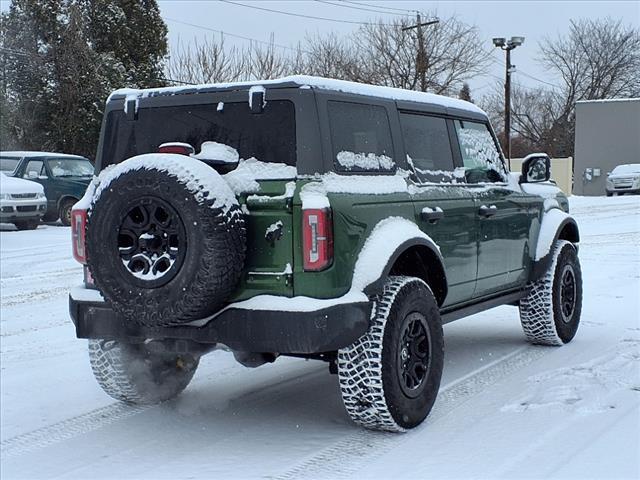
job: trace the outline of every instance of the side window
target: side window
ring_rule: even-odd
[[[442,118],[416,114],[400,113],[400,119],[407,160],[420,181],[431,182],[440,182],[455,183],[454,166],[453,157],[447,127],[446,120]]]
[[[330,101],[328,106],[334,161],[337,171],[349,172],[382,171],[390,172],[395,170],[395,163],[393,159],[393,147],[389,122],[386,109],[379,106]]]
[[[455,125],[462,156],[466,180],[470,183],[493,182],[499,182],[506,181],[506,173],[497,146],[486,124],[476,122],[456,120]]]
[[[32,178],[37,177],[41,175],[46,175],[46,170],[45,172],[43,161],[41,160],[30,160],[27,165],[22,178]]]

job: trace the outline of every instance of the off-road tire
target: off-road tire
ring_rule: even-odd
[[[147,326],[166,326],[180,324],[207,317],[219,309],[237,287],[245,260],[246,238],[244,217],[238,205],[231,205],[228,209],[213,206],[215,202],[202,187],[199,191],[200,199],[177,177],[151,167],[131,170],[113,180],[94,202],[89,212],[86,230],[87,261],[96,285],[116,313],[128,321]],[[118,228],[129,211],[145,199],[167,203],[175,213],[184,229],[185,244],[180,263],[167,281],[160,284],[139,281],[123,264],[118,246]],[[196,184],[204,179],[190,178],[189,183],[191,189]],[[211,175],[218,175],[212,168]]]
[[[113,340],[98,340],[90,339],[89,344],[89,351],[90,363],[97,382],[106,393],[115,399],[131,404],[142,405],[156,404],[173,398],[180,394],[187,386],[195,373],[200,359],[191,355],[182,355],[170,354],[162,355],[155,353],[146,352],[143,345],[135,345],[123,343]]]
[[[42,219],[43,222],[55,222],[60,218],[58,213],[57,211],[55,212],[46,212]]]
[[[412,277],[392,276],[385,283],[382,293],[375,298],[369,331],[350,346],[339,350],[337,364],[342,399],[348,414],[354,422],[369,429],[396,432],[400,432],[417,426],[427,417],[436,399],[441,379],[444,357],[444,341],[438,305],[429,286],[420,279]],[[401,386],[402,367],[400,363],[403,337],[408,321],[417,317],[424,320],[425,333],[430,346],[428,368],[413,398],[406,393],[406,387]]]
[[[58,212],[58,215],[61,221],[64,226],[71,226],[71,212],[73,205],[78,201],[75,199],[68,199],[61,202]]]
[[[27,220],[25,221],[18,221],[14,222],[15,227],[20,231],[27,230],[36,230],[39,224],[39,220]]]
[[[539,279],[529,285],[530,290],[527,296],[520,301],[519,307],[521,323],[526,337],[528,341],[535,344],[560,346],[570,342],[576,334],[580,322],[582,299],[582,278],[580,265],[575,246],[566,240],[557,240],[553,246],[551,263],[546,273]],[[563,314],[563,281],[568,276],[573,276],[575,287],[567,289],[574,292],[574,300],[572,309],[567,308]]]

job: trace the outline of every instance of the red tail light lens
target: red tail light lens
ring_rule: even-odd
[[[195,151],[194,147],[188,143],[176,142],[162,143],[158,148],[158,152],[161,153],[179,154],[188,156],[194,153]]]
[[[76,260],[82,264],[86,264],[85,232],[87,217],[87,210],[79,209],[77,210],[72,210],[71,216],[72,238],[73,255]]]
[[[327,268],[333,263],[333,233],[331,213],[330,209],[327,208],[323,209],[310,209],[302,211],[303,233],[304,271],[319,271]]]

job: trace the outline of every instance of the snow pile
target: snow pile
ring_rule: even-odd
[[[376,176],[340,175],[331,172],[318,177],[321,182],[311,182],[305,185],[302,189],[300,195],[303,204],[303,208],[324,208],[329,207],[329,202],[327,198],[327,193],[352,194],[367,194],[376,195],[408,192],[408,186],[403,172],[399,172],[395,175]]]
[[[235,195],[229,186],[216,171],[201,161],[183,155],[171,154],[143,154],[129,159],[101,172],[97,180],[97,185],[93,181],[82,200],[76,204],[76,208],[81,208],[86,202],[85,198],[94,187],[95,191],[90,201],[93,206],[104,190],[109,188],[110,184],[125,173],[136,170],[159,170],[177,178],[179,182],[185,185],[187,189],[193,193],[200,204],[213,199],[212,208],[222,208],[226,214],[231,206],[238,205]]]
[[[288,199],[293,197],[295,193],[296,182],[292,181],[285,184],[285,190],[283,194],[274,196],[268,195],[255,195],[255,194],[247,196],[247,201],[263,203],[268,202]]]
[[[348,151],[340,151],[336,157],[339,165],[346,170],[352,170],[355,168],[370,171],[384,170],[388,171],[392,170],[395,165],[394,161],[389,157],[385,155],[379,155],[372,153],[356,153]]]
[[[251,87],[250,86],[248,97],[249,106],[252,110],[253,106],[253,94],[256,93],[262,93],[263,97],[263,101],[262,105],[263,109],[265,107],[267,103],[266,98],[266,91],[263,85],[255,85]]]
[[[283,163],[272,163],[262,162],[253,157],[246,160],[240,159],[239,163],[236,169],[226,174],[222,177],[236,194],[250,192],[258,192],[260,188],[256,180],[280,180],[295,179],[297,176],[297,171],[295,167],[287,165]]]
[[[195,86],[169,87],[140,90],[127,88],[114,91],[109,97],[108,102],[113,96],[128,95],[136,96],[142,98],[163,95],[174,95],[187,92],[212,89],[223,89],[236,90],[253,87],[265,87],[280,85],[284,83],[292,83],[301,87],[308,87],[326,90],[391,99],[391,100],[408,101],[433,104],[449,108],[453,108],[486,115],[484,111],[472,103],[455,98],[428,93],[389,87],[369,85],[348,81],[301,75],[295,75],[278,79],[244,82],[209,84]]]
[[[225,144],[212,141],[206,141],[202,143],[200,152],[196,154],[192,154],[191,157],[201,160],[214,160],[226,163],[238,163],[239,159],[239,152],[234,148]]]
[[[401,244],[412,238],[422,238],[437,246],[434,242],[411,221],[401,217],[388,217],[377,224],[370,234],[358,256],[353,274],[351,291],[361,292],[369,285],[381,277],[387,261]]]
[[[559,226],[566,218],[573,218],[563,211],[558,209],[552,209],[544,214],[543,220],[541,225],[536,248],[535,259],[537,261],[543,258],[549,253],[554,241]]]
[[[0,192],[4,194],[43,194],[44,192],[43,186],[39,183],[32,181],[9,176],[0,173]]]

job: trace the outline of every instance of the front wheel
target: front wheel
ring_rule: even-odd
[[[59,209],[59,217],[61,221],[64,226],[71,226],[71,213],[73,205],[78,201],[74,199],[70,199],[62,202]]]
[[[532,283],[528,295],[520,301],[519,305],[521,322],[527,340],[535,344],[559,346],[570,342],[576,334],[580,321],[582,301],[582,274],[575,246],[570,242],[563,240],[557,240],[554,245],[551,264],[543,277]]]
[[[89,342],[89,354],[91,366],[95,377],[100,386],[107,394],[116,399],[131,404],[155,404],[174,398],[186,388],[195,373],[200,359],[192,355],[164,354],[153,353],[145,350],[144,345],[129,344],[112,340],[91,340]]]
[[[354,422],[370,429],[399,432],[418,426],[428,415],[436,399],[442,374],[444,355],[444,344],[442,327],[437,303],[428,285],[417,277],[389,277],[383,288],[383,292],[375,299],[374,313],[369,330],[353,344],[338,351],[338,371],[340,387],[345,408]]]

